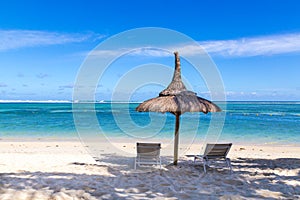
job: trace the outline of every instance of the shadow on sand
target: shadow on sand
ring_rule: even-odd
[[[178,166],[168,165],[161,170],[139,169],[137,172],[132,170],[133,162],[133,158],[126,158],[115,155],[106,154],[101,157],[96,164],[89,164],[77,162],[68,164],[71,166],[75,166],[79,168],[91,169],[93,173],[77,174],[78,173],[40,172],[0,173],[0,199],[78,199],[153,199],[158,198],[183,199],[246,199],[250,198],[257,199],[295,199],[300,198],[300,159],[288,158],[282,158],[273,160],[269,159],[248,159],[240,158],[232,160],[234,173],[230,174],[228,170],[208,168],[208,174],[204,174],[202,166],[187,160],[179,162]],[[288,174],[291,169],[297,170],[297,174]],[[172,158],[164,157],[165,162],[168,163]],[[100,173],[104,170],[107,174]]]

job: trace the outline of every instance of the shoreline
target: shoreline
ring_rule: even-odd
[[[40,154],[41,153],[51,154],[55,152],[58,154],[63,154],[67,152],[74,153],[73,150],[80,150],[80,152],[86,154],[92,158],[95,157],[95,152],[100,155],[103,154],[113,154],[128,157],[136,157],[136,143],[125,141],[108,143],[110,142],[102,142],[84,143],[78,138],[74,138],[66,140],[55,139],[51,138],[52,139],[37,139],[21,140],[20,139],[6,140],[0,139],[0,157],[2,153],[16,153],[14,152],[24,153],[28,150],[32,153]],[[240,157],[251,158],[266,158],[270,159],[285,158],[300,158],[300,147],[295,145],[291,146],[273,145],[254,145],[245,143],[243,144],[239,144],[233,143],[231,150],[229,152],[228,157],[235,159]],[[183,143],[179,145],[179,156],[183,158],[187,155],[192,155],[201,154],[205,145],[203,144],[185,144]],[[162,142],[161,156],[172,157],[173,155],[173,143],[171,142],[166,143]],[[24,149],[25,145],[27,149]]]
[[[0,136],[0,143],[3,142],[59,142],[77,142],[84,143],[85,140],[93,140],[93,138],[94,138],[99,141],[100,139],[100,143],[105,143],[109,142],[114,143],[128,143],[145,142],[150,142],[171,143],[172,145],[173,139],[174,138],[153,138],[155,139],[144,138],[138,139],[134,138],[114,137],[115,136],[108,138],[104,137],[87,137],[83,139],[79,137],[73,136],[69,136],[63,137],[65,136],[57,137],[43,137],[41,136],[37,137],[33,136],[19,137],[2,136],[1,138]],[[286,143],[272,142],[258,143],[242,141],[232,141],[227,139],[226,141],[224,140],[219,140],[215,142],[218,143],[233,143],[233,145],[244,146],[256,146],[277,147],[300,147],[300,144],[296,143]],[[188,145],[203,145],[204,141],[198,138],[197,138],[192,141],[190,141],[186,139],[179,139],[181,144]],[[206,143],[210,143],[209,141]]]

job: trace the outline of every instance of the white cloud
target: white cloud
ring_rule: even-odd
[[[140,48],[130,48],[114,49],[108,50],[100,49],[96,49],[92,51],[88,52],[83,52],[81,55],[87,56],[86,55],[97,57],[100,57],[105,56],[103,57],[112,56],[126,55],[133,56],[142,56],[149,57],[147,56],[154,57],[163,57],[172,56],[172,53],[162,49],[157,49],[149,47],[150,48],[144,47]]]
[[[98,49],[88,52],[84,52],[79,55],[86,56],[99,57],[106,56],[104,57],[111,56],[116,56],[120,54],[122,54],[123,51],[118,49],[114,50],[96,50]]]
[[[295,92],[295,90],[281,88],[280,90],[280,88],[275,90],[273,89],[267,89],[255,91],[226,91],[226,99],[230,101],[247,100],[247,101],[251,100],[260,101],[288,101],[286,100],[298,101],[300,96],[300,93]]]
[[[155,46],[143,47],[142,45],[140,49],[135,48],[137,47],[131,48],[129,47],[125,49],[101,49],[90,52],[89,56],[116,56],[121,54],[125,52],[131,55],[138,56],[142,56],[163,57],[172,56],[172,52],[177,51],[183,56],[189,56],[202,54],[207,52],[211,55],[221,56],[226,57],[240,57],[263,56],[267,56],[279,54],[298,53],[300,52],[300,33],[294,33],[292,34],[271,35],[265,36],[251,37],[247,37],[238,39],[228,40],[199,41],[192,44],[183,43],[173,44],[172,46],[160,47],[162,49],[155,48]],[[86,51],[84,54],[87,55]]]
[[[103,35],[98,35],[93,33],[81,34],[71,34],[55,32],[40,31],[32,30],[0,30],[0,51],[4,51],[8,50],[29,47],[43,46],[52,45],[57,45],[69,43],[74,43],[86,41],[94,38],[99,39],[99,37],[103,38]]]
[[[165,57],[172,56],[172,51],[168,52],[167,50],[163,49],[158,49],[152,48],[148,47],[150,48],[141,48],[134,51],[133,51],[131,55],[140,55],[144,56],[161,57]]]
[[[208,41],[200,42],[199,43],[209,54],[213,54],[228,57],[240,57],[261,56],[270,55],[291,53],[300,52],[300,33],[296,33],[294,34],[290,34],[274,35],[257,37],[245,38],[233,40]],[[188,52],[186,53],[192,53],[193,47],[186,48],[182,49]],[[200,48],[195,46],[194,46],[194,48]]]

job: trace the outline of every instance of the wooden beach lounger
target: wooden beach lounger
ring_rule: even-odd
[[[203,163],[204,172],[206,173],[207,172],[206,167],[207,166],[215,165],[225,163],[228,168],[229,168],[231,173],[232,173],[232,169],[231,162],[229,158],[227,158],[227,155],[232,145],[232,143],[228,143],[226,144],[207,144],[203,155],[194,155],[194,164],[198,158],[199,159],[203,162]]]
[[[137,143],[137,155],[135,159],[135,162],[134,169],[136,169],[136,166],[147,165],[159,165],[161,170],[161,159],[160,154],[161,144],[159,143]]]

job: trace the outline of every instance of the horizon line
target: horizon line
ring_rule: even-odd
[[[0,103],[141,103],[144,101],[126,101],[122,100],[118,101],[105,100],[87,101],[89,100],[84,101],[72,100],[0,100]],[[227,100],[225,101],[213,101],[216,102],[300,102],[300,100]]]

